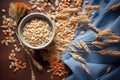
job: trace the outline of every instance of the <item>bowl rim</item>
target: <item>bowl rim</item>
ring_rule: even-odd
[[[27,15],[21,20],[18,26],[18,35],[21,41],[26,46],[33,49],[42,49],[48,46],[52,41],[54,39],[54,36],[55,36],[55,27],[53,21],[48,16],[43,13],[39,13],[39,12],[34,12]],[[38,18],[40,18],[40,16],[42,16],[45,17],[49,21],[49,24],[51,24],[51,26],[50,27],[52,28],[52,35],[49,41],[45,44],[44,45],[39,45],[39,46],[33,46],[28,43],[28,42],[25,41],[25,39],[21,36],[22,35],[21,29],[23,28],[23,26],[27,21],[29,21],[29,19],[27,19],[28,18],[31,17],[30,19],[32,19],[33,17],[30,16],[33,16],[33,15],[40,15]],[[24,22],[25,21],[25,22]],[[23,22],[24,22],[24,23]]]

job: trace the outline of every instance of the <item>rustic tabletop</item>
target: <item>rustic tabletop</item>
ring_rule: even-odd
[[[24,51],[20,50],[22,51],[16,53],[17,58],[23,62],[27,63],[27,68],[22,70],[20,70],[15,73],[10,69],[9,70],[10,60],[8,58],[9,55],[11,50],[13,49],[13,45],[16,44],[19,46],[19,42],[17,40],[16,42],[9,45],[10,46],[5,46],[4,44],[0,44],[0,64],[1,62],[0,67],[0,80],[31,80],[31,71],[29,63],[26,55]],[[57,76],[55,77],[54,75],[54,79],[52,79],[52,73],[48,73],[47,71],[49,67],[48,63],[46,62],[41,61],[40,56],[38,59],[37,57],[40,55],[36,54],[40,52],[39,51],[35,51],[35,53],[36,59],[43,65],[44,69],[41,71],[37,70],[37,69],[32,63],[33,70],[35,74],[36,80],[60,80],[63,78],[61,77],[57,77]],[[9,5],[12,1],[13,2],[19,1],[24,2],[28,4],[28,1],[26,0],[1,0],[0,5],[0,25],[2,25],[2,21],[3,21],[2,17],[3,15],[7,15],[8,18],[8,11]],[[2,41],[5,37],[2,31],[2,29],[0,29],[0,41]],[[6,12],[2,12],[2,9],[5,9]]]

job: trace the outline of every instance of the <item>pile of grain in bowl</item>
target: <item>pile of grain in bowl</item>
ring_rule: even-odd
[[[26,42],[35,47],[46,44],[50,39],[52,35],[52,31],[50,26],[48,22],[45,20],[37,18],[33,18],[33,19],[26,23],[24,27],[23,28],[23,36],[26,41]]]

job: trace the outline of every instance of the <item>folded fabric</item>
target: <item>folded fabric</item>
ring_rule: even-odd
[[[91,54],[89,54],[86,52],[85,51],[81,52],[77,48],[73,48],[77,51],[76,53],[86,59],[86,66],[89,70],[91,74],[90,75],[86,73],[83,69],[81,65],[82,64],[81,62],[74,59],[73,58],[70,54],[71,52],[70,48],[67,49],[62,56],[62,59],[67,66],[69,67],[72,72],[72,76],[71,74],[67,79],[68,80],[120,80],[120,56],[117,57],[108,55],[103,55],[98,52],[100,49],[96,47],[89,43],[90,42],[94,40],[96,35],[98,35],[95,32],[90,29],[87,30],[84,34],[80,35],[81,28],[80,28],[76,30],[74,41],[69,45],[73,45],[75,43],[81,43],[78,41],[82,40],[86,42],[91,51]],[[120,9],[114,10],[115,11],[110,11],[109,8],[113,5],[120,2],[120,0],[89,0],[89,5],[100,5],[101,7],[101,9],[97,11],[94,11],[94,15],[90,18],[92,24],[99,28],[101,31],[107,29],[111,29],[115,34],[120,36]],[[119,44],[110,45],[105,47],[105,49],[111,50],[115,50],[120,51],[120,44],[118,43]],[[111,69],[107,74],[106,71],[109,66],[111,66]],[[84,3],[83,8],[84,9],[86,5]]]

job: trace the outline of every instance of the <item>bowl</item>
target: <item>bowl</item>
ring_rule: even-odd
[[[55,33],[55,29],[54,25],[52,21],[49,17],[42,13],[34,12],[35,13],[31,13],[24,17],[20,22],[18,28],[18,34],[21,41],[24,45],[30,48],[35,49],[42,49],[46,47],[51,43],[54,38]],[[48,22],[48,23],[51,28],[51,32],[52,30],[51,36],[48,42],[47,42],[43,45],[34,46],[28,43],[25,39],[23,35],[23,29],[26,23],[35,18],[43,19]]]

